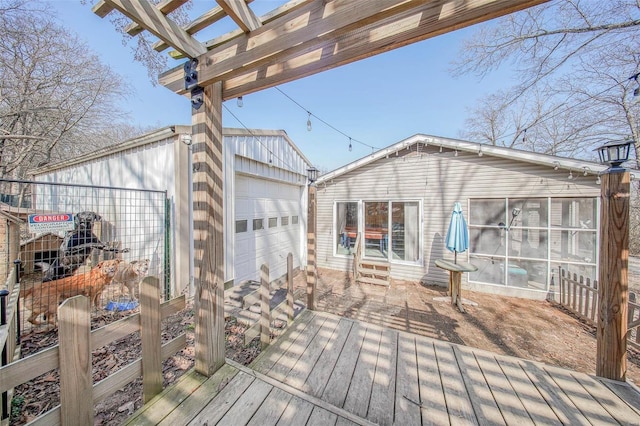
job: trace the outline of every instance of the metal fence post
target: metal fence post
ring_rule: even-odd
[[[19,296],[16,302],[16,344],[20,346],[21,333],[22,325],[21,327],[20,308],[20,299]],[[20,270],[21,260],[19,259],[14,260],[16,279],[16,285],[20,286]]]
[[[9,291],[5,289],[0,290],[0,326],[3,326],[7,324],[7,300],[9,295]],[[6,391],[1,394],[0,420],[4,420],[9,417],[8,396]],[[4,366],[8,364],[8,357],[6,341],[2,348],[0,360],[0,365]]]

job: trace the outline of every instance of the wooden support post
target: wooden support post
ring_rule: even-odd
[[[58,308],[59,335],[60,389],[60,395],[61,413],[60,424],[65,425],[77,424],[90,425],[94,424],[94,416],[92,378],[92,363],[90,329],[89,299],[84,296],[75,296],[64,301]]]
[[[627,339],[628,281],[629,212],[630,200],[630,174],[628,170],[609,171],[601,176],[601,199],[599,295],[599,315],[597,329],[597,348],[596,371],[597,376],[625,382],[627,369],[626,360]]]
[[[270,344],[270,325],[271,319],[269,293],[270,293],[269,272],[269,266],[266,264],[261,264],[261,277],[260,296],[261,316],[260,320],[261,346],[263,350]]]
[[[216,82],[204,89],[202,106],[198,110],[192,109],[193,181],[194,221],[195,293],[194,297],[195,317],[195,368],[197,372],[209,377],[224,364],[225,347],[224,328],[224,307],[223,204],[223,167],[222,106],[222,82]]]
[[[288,322],[290,325],[294,318],[294,298],[293,275],[293,256],[290,252],[287,257],[287,310]]]
[[[163,382],[161,348],[161,329],[160,306],[160,282],[158,278],[153,276],[149,276],[144,278],[140,286],[140,317],[142,352],[143,390],[143,401],[146,403],[158,394],[162,392]]]
[[[311,310],[315,310],[317,277],[316,260],[316,192],[317,188],[313,185],[309,185],[308,190],[308,204],[307,227],[307,308]]]

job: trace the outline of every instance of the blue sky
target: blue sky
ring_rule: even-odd
[[[322,169],[332,170],[370,153],[372,149],[354,142],[352,151],[348,151],[349,139],[312,117],[312,132],[306,131],[307,110],[354,139],[379,148],[385,147],[417,133],[457,138],[470,109],[480,97],[509,83],[509,70],[500,70],[483,79],[470,75],[460,78],[451,77],[448,70],[464,39],[473,33],[473,27],[417,43],[278,87],[306,109],[302,109],[274,88],[244,96],[244,107],[238,108],[234,99],[224,104],[243,124],[225,110],[223,116],[223,126],[285,130],[294,142],[314,165]],[[52,0],[61,23],[79,36],[102,60],[135,87],[135,92],[122,106],[129,114],[132,124],[160,127],[176,124],[191,124],[190,101],[161,86],[152,85],[143,66],[133,60],[132,47],[123,45],[121,36],[110,22],[93,14],[89,5],[83,5],[77,0]],[[267,0],[255,0],[252,5],[258,16],[278,5]],[[196,7],[213,6],[196,1]],[[170,60],[169,67],[183,62]]]

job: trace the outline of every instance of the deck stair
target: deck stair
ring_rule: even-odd
[[[250,326],[245,332],[245,345],[260,333],[259,323],[260,315],[260,297],[259,292],[260,284],[255,281],[248,281],[225,291],[225,314],[234,315],[239,322]],[[272,327],[281,328],[287,326],[286,301],[286,296],[287,292],[286,288],[275,288],[270,291],[270,307],[271,311]],[[302,311],[304,307],[300,302],[294,302],[294,318]],[[294,292],[294,300],[299,300],[305,292],[305,288],[297,288]]]
[[[390,265],[388,262],[363,259],[358,259],[358,269],[357,267],[358,274],[356,280],[359,283],[373,284],[378,285],[389,286],[391,282],[390,269]]]

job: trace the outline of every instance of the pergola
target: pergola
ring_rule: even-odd
[[[222,101],[237,97],[317,73],[542,3],[548,0],[292,0],[261,17],[256,16],[250,6],[251,0],[216,0],[217,5],[184,27],[180,27],[168,15],[190,0],[164,0],[155,5],[146,0],[100,0],[92,10],[102,18],[115,9],[132,19],[127,31],[132,36],[146,30],[160,39],[153,47],[159,52],[172,47],[171,57],[187,59],[183,64],[165,72],[158,78],[161,84],[178,94],[192,96],[192,137],[194,164],[197,171],[193,176],[194,206],[194,234],[196,273],[195,291],[196,371],[209,376],[224,364],[224,306],[222,130]],[[206,41],[199,41],[194,35],[228,15],[237,25],[238,29]],[[308,246],[315,246],[311,239]]]

